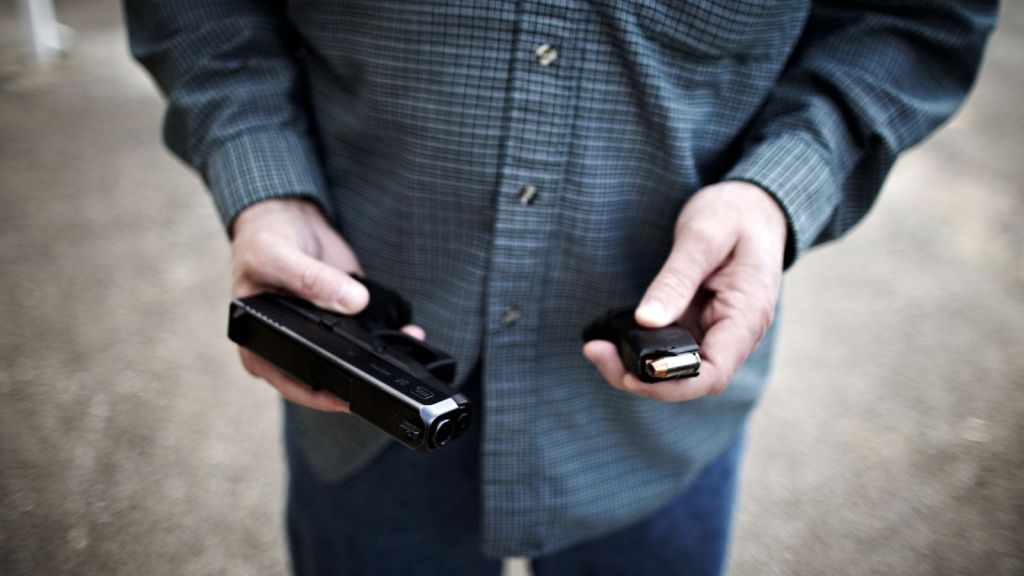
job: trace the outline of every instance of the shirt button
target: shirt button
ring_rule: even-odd
[[[548,44],[542,44],[535,49],[535,56],[538,64],[545,67],[554,63],[558,56],[557,50],[552,46]]]
[[[526,185],[520,189],[518,196],[518,201],[520,204],[525,206],[533,203],[537,195],[537,188],[532,185]]]
[[[501,322],[504,326],[510,326],[514,324],[521,318],[522,314],[519,310],[514,307],[510,307],[503,312],[500,318]]]

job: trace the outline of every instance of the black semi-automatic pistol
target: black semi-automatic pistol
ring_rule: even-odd
[[[371,281],[359,277],[370,293],[369,305],[359,315],[347,316],[326,311],[295,297],[268,293],[237,299],[231,303],[228,335],[231,340],[255,353],[315,390],[326,390],[349,403],[350,410],[412,449],[429,451],[444,445],[461,435],[470,426],[472,407],[468,398],[449,387],[455,376],[455,360],[447,354],[400,331],[411,319],[411,307],[402,297]]]
[[[624,366],[643,382],[652,383],[673,379],[694,377],[698,375],[701,362],[698,345],[688,330],[676,324],[656,329],[645,328],[636,323],[633,308],[620,308],[608,311],[592,322],[583,332],[584,343],[596,339],[611,341],[617,348]]]

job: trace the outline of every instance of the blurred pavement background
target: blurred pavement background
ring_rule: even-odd
[[[283,487],[278,402],[270,388],[245,376],[225,335],[229,247],[199,180],[167,154],[158,141],[162,101],[142,71],[129,59],[117,2],[110,0],[58,1],[58,18],[76,31],[70,55],[48,70],[22,64],[10,2],[0,5],[0,574],[272,574],[286,571],[281,515]],[[1024,575],[1024,180],[1024,2],[1007,1],[976,92],[952,124],[901,161],[875,211],[848,239],[807,256],[787,278],[780,356],[774,382],[754,419],[732,563],[733,575],[906,574]]]

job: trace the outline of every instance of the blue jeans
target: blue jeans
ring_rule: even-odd
[[[290,476],[287,513],[287,523],[294,573],[299,576],[338,575],[499,576],[502,561],[480,554],[479,421],[464,437],[432,453],[413,452],[396,443],[388,447],[355,476],[330,485],[319,481],[294,445],[286,437],[286,450]],[[718,575],[724,573],[743,442],[742,434],[728,450],[705,469],[687,491],[652,516],[603,537],[531,560],[534,576],[611,575]],[[480,385],[473,377],[463,390],[480,407]]]

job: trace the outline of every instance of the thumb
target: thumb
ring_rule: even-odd
[[[652,328],[664,327],[678,320],[689,305],[703,282],[729,255],[731,244],[725,234],[699,228],[682,226],[667,260],[647,290],[636,311],[636,321],[641,325]]]
[[[273,277],[268,279],[270,283],[284,288],[293,294],[309,301],[321,308],[349,315],[356,314],[365,308],[369,300],[369,295],[365,286],[341,270],[297,250],[283,250],[278,253],[275,261],[267,269],[272,270]]]

